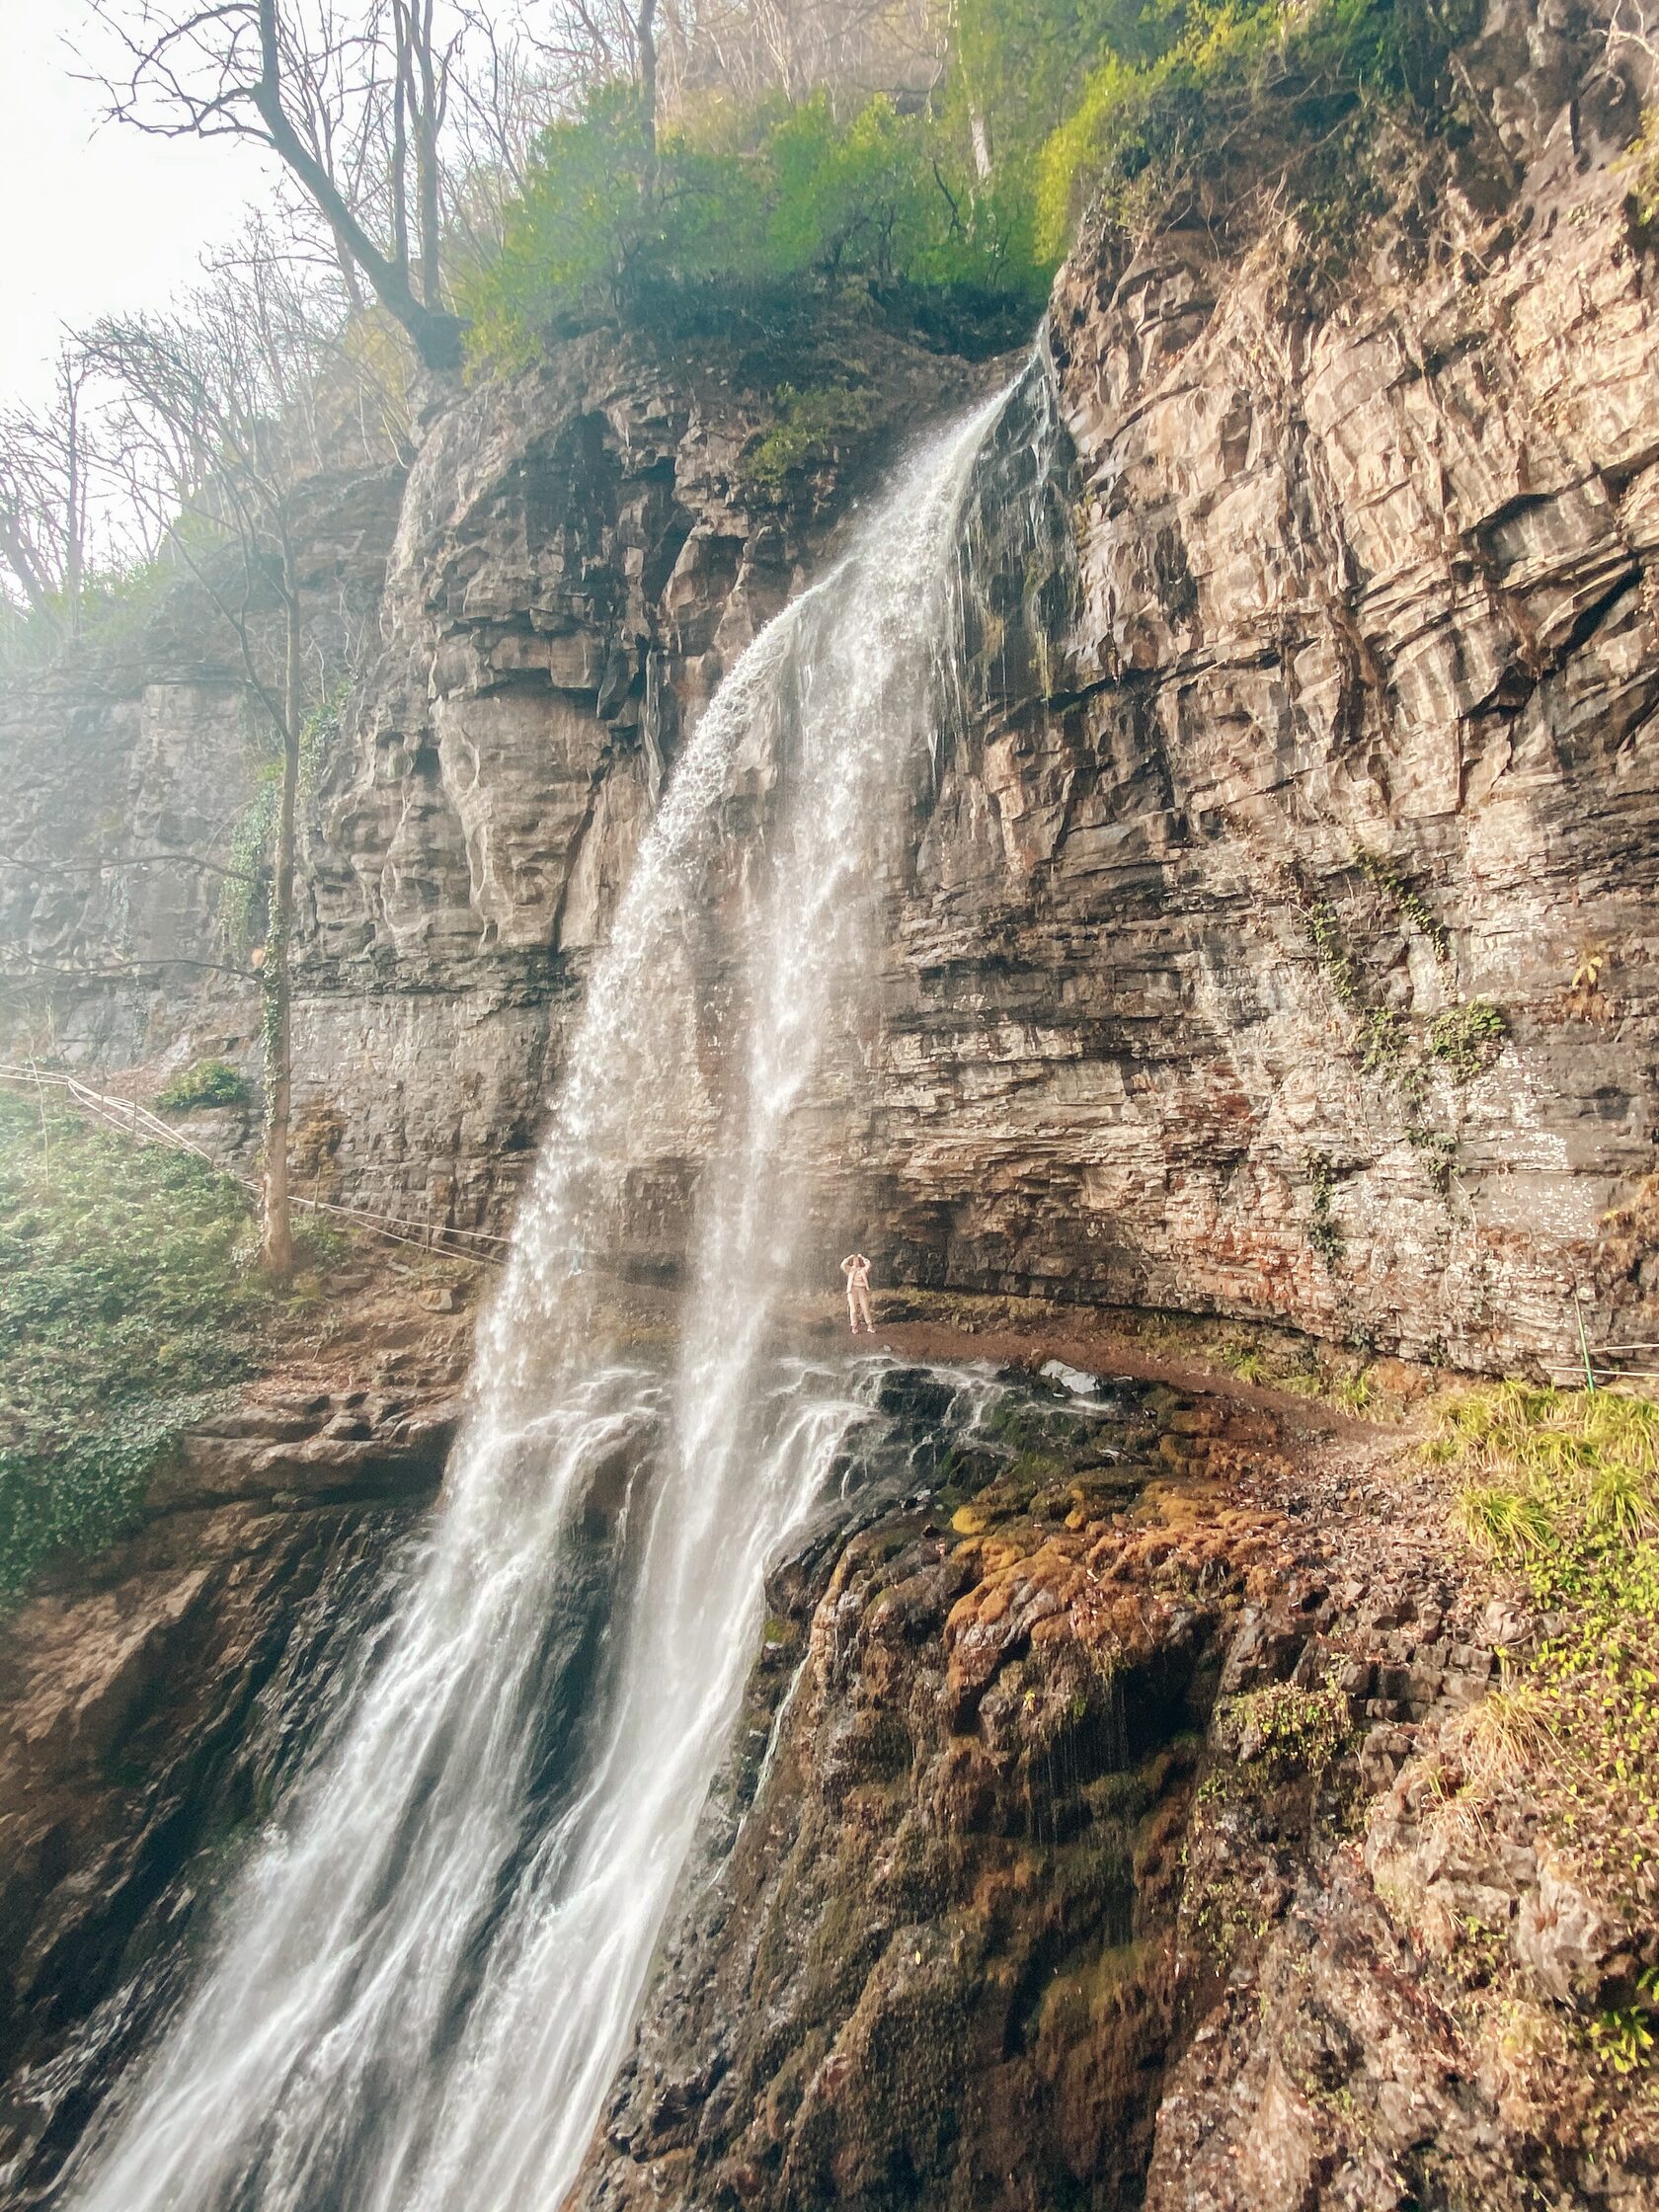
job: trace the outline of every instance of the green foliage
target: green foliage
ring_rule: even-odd
[[[1269,1379],[1269,1364],[1263,1351],[1257,1346],[1231,1344],[1222,1347],[1222,1357],[1232,1373],[1240,1380],[1248,1383],[1259,1383]]]
[[[987,123],[997,163],[1018,162],[1039,150],[1075,106],[1079,82],[1112,58],[1137,66],[1152,62],[1165,50],[1179,26],[1179,11],[1137,0],[959,0],[948,113],[965,129],[976,115]]]
[[[239,957],[266,934],[280,796],[281,760],[279,755],[263,761],[255,791],[234,826],[227,868],[220,889],[217,910],[218,929],[227,949]],[[312,795],[339,731],[345,692],[331,695],[308,716],[300,731],[299,794],[302,801]]]
[[[1326,1152],[1316,1151],[1308,1155],[1307,1171],[1311,1197],[1311,1217],[1307,1239],[1328,1268],[1334,1270],[1345,1252],[1345,1238],[1334,1214],[1333,1202],[1337,1179],[1334,1163]]]
[[[61,592],[50,594],[44,611],[15,604],[0,595],[0,680],[34,676],[68,651],[90,642],[106,652],[131,642],[154,613],[173,573],[165,559],[148,559],[125,568],[95,571],[86,578],[77,601]]]
[[[1422,1124],[1414,1110],[1409,1110],[1405,1131],[1406,1139],[1418,1157],[1430,1186],[1444,1199],[1449,1198],[1454,1177],[1460,1172],[1458,1165],[1460,1140],[1450,1132],[1431,1129]]]
[[[1221,1717],[1223,1739],[1234,1746],[1241,1760],[1262,1759],[1278,1770],[1308,1774],[1316,1783],[1334,1759],[1348,1746],[1354,1732],[1346,1698],[1335,1688],[1305,1689],[1290,1684],[1275,1684],[1231,1699]]]
[[[1402,921],[1422,935],[1430,944],[1438,963],[1446,967],[1451,961],[1450,936],[1423,898],[1391,860],[1372,853],[1364,847],[1357,847],[1354,855],[1355,865],[1393,905]]]
[[[172,1076],[157,1093],[156,1104],[162,1111],[187,1112],[195,1109],[242,1105],[250,1096],[247,1084],[239,1072],[222,1060],[213,1059],[195,1064]]]
[[[1000,325],[1038,312],[1050,270],[1034,259],[1028,205],[1016,190],[978,189],[946,132],[929,116],[903,114],[884,96],[840,118],[823,93],[790,108],[774,101],[687,119],[660,133],[655,165],[646,162],[632,88],[608,85],[592,95],[582,114],[545,131],[525,192],[509,215],[502,252],[464,285],[474,365],[512,371],[537,358],[547,336],[608,318],[670,324],[704,305],[740,300],[766,310],[781,298],[860,289],[924,319],[940,298]]]
[[[1362,1069],[1371,1073],[1386,1071],[1397,1066],[1404,1054],[1407,1040],[1405,1029],[1398,1013],[1388,1008],[1368,1008],[1362,1014],[1355,1033],[1355,1044],[1360,1053]]]
[[[1459,1139],[1453,1132],[1434,1128],[1427,1118],[1430,1062],[1439,1062],[1459,1084],[1465,1084],[1494,1061],[1508,1032],[1504,1016],[1484,998],[1444,1010],[1424,1032],[1393,1008],[1367,1004],[1366,977],[1334,904],[1292,881],[1291,899],[1333,996],[1355,1019],[1348,1047],[1366,1073],[1383,1078],[1395,1087],[1403,1110],[1403,1134],[1418,1157],[1430,1186],[1447,1202],[1458,1170]],[[1354,865],[1390,899],[1404,923],[1424,935],[1442,966],[1451,962],[1450,939],[1425,903],[1392,864],[1358,848]],[[1322,1250],[1327,1239],[1316,1203],[1314,1241]]]
[[[1339,916],[1329,901],[1312,897],[1299,908],[1300,916],[1333,995],[1346,1010],[1357,1015],[1363,1012],[1363,1000],[1358,966],[1346,941]]]
[[[1250,163],[1265,181],[1276,171],[1299,184],[1306,228],[1339,256],[1353,243],[1348,233],[1368,206],[1367,170],[1379,110],[1408,115],[1423,129],[1443,128],[1455,105],[1452,50],[1468,24],[1467,0],[1186,0],[1186,4],[1146,10],[1140,46],[1128,39],[1110,42],[1069,114],[1045,143],[1037,164],[1038,251],[1063,252],[1078,212],[1092,198],[1118,227],[1134,232],[1195,173],[1219,173],[1228,160]]]
[[[1644,226],[1651,227],[1659,222],[1659,109],[1649,107],[1644,109],[1639,132],[1628,150],[1626,160],[1638,218]]]
[[[1537,1715],[1558,1752],[1532,1779],[1546,1797],[1550,1827],[1613,1892],[1652,1902],[1659,1889],[1659,1401],[1614,1391],[1570,1391],[1514,1382],[1466,1393],[1450,1404],[1428,1455],[1473,1477],[1458,1508],[1464,1528],[1482,1546],[1525,1570],[1553,1629],[1524,1679]]]
[[[1426,1045],[1430,1055],[1444,1065],[1458,1083],[1465,1084],[1484,1071],[1496,1059],[1507,1036],[1507,1024],[1500,1010],[1488,1000],[1478,999],[1448,1009],[1436,1017],[1430,1028]]]
[[[260,933],[270,890],[270,868],[277,822],[280,762],[270,762],[262,774],[253,796],[234,825],[227,870],[220,886],[217,914],[220,933],[228,949],[241,957]]]
[[[1602,2067],[1622,2078],[1633,2074],[1649,2065],[1656,2047],[1655,2009],[1659,2002],[1659,1970],[1648,1969],[1638,1977],[1638,2004],[1602,2011],[1590,2025],[1587,2034],[1593,2056]]]
[[[745,453],[742,466],[746,480],[772,490],[780,489],[792,475],[830,458],[839,441],[856,436],[869,426],[870,404],[866,396],[842,384],[800,391],[785,383],[776,391],[777,423]]]
[[[14,1604],[39,1566],[56,1552],[96,1548],[128,1526],[155,1459],[215,1394],[247,1372],[262,1300],[240,1272],[236,1253],[249,1232],[249,1206],[242,1190],[193,1157],[131,1146],[66,1118],[44,1118],[35,1103],[0,1092],[0,1606]]]

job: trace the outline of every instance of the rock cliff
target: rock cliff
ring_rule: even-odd
[[[885,1398],[928,1437],[907,1507],[781,1568],[731,1772],[715,1794],[626,2066],[595,2136],[578,2202],[586,2212],[723,2204],[801,2212],[827,2204],[1220,2212],[1403,2212],[1410,2206],[1642,2205],[1659,2173],[1659,2104],[1646,2078],[1618,2082],[1593,2053],[1597,2009],[1626,2001],[1653,1935],[1558,1867],[1527,1823],[1453,1809],[1494,1676],[1539,1634],[1536,1616],[1446,1543],[1443,1499],[1376,1430],[1235,1386],[1182,1389],[1121,1378],[1083,1400],[1005,1371],[1000,1389],[937,1368],[891,1374]]]
[[[200,1907],[217,1893],[298,1765],[351,1696],[386,1599],[388,1563],[437,1486],[454,1424],[455,1340],[391,1355],[397,1379],[341,1378],[339,1358],[310,1375],[288,1371],[194,1431],[150,1482],[141,1529],[93,1562],[65,1567],[0,1632],[0,2202],[15,2208],[48,2201],[56,2173],[112,2081],[176,1999],[182,1970],[200,1943]]]
[[[972,493],[956,593],[959,663],[892,878],[879,1022],[830,1061],[807,1128],[834,1182],[858,1159],[859,1234],[887,1282],[1248,1316],[1468,1369],[1558,1368],[1591,1338],[1652,1339],[1659,1260],[1654,1207],[1659,492],[1657,248],[1628,194],[1645,62],[1599,6],[1493,3],[1462,64],[1470,144],[1402,162],[1396,194],[1332,270],[1282,205],[1199,190],[1141,240],[1088,224]],[[1659,2162],[1651,2096],[1615,2113],[1591,2029],[1659,1959],[1556,1866],[1522,1815],[1458,1828],[1443,1801],[1496,1669],[1540,1632],[1514,1591],[1492,1591],[1378,1439],[1251,1395],[1131,1382],[1084,1419],[1059,1393],[1007,1377],[996,1433],[967,1435],[955,1383],[907,1369],[887,1410],[914,1457],[895,1497],[783,1565],[741,1730],[582,2187],[590,2212],[640,2204],[1116,2206],[1217,2212],[1650,2203]],[[319,491],[314,588],[346,620],[356,675],[310,799],[296,1053],[315,1180],[373,1208],[446,1224],[505,1226],[589,962],[684,734],[754,630],[833,557],[837,527],[904,438],[1023,368],[952,360],[851,318],[793,332],[709,334],[688,354],[594,333],[522,377],[434,399],[409,469]],[[148,1527],[80,1589],[44,1592],[1,1645],[6,2183],[38,2200],[109,2069],[165,1998],[197,1882],[303,1736],[326,1622],[372,1604],[373,1567],[438,1465],[437,1413],[381,1396],[265,1407],[245,1434],[198,1438]],[[156,622],[115,656],[0,705],[0,937],[23,979],[13,1038],[135,1077],[209,1049],[251,1063],[257,1017],[246,979],[220,977],[206,873],[258,776],[234,674]],[[774,485],[752,463],[785,381],[857,391],[863,425]],[[626,1268],[669,1275],[694,1168],[694,1118],[666,1111]],[[708,1018],[719,1021],[718,899],[737,895],[778,763],[757,759],[709,907]]]
[[[1596,10],[1496,7],[1463,62],[1484,133],[1482,162],[1403,163],[1396,195],[1333,278],[1294,217],[1193,199],[1136,247],[1097,223],[1059,279],[1047,331],[1062,424],[1046,485],[1020,478],[1031,411],[1014,409],[986,467],[966,590],[967,705],[914,811],[911,866],[894,887],[884,1025],[837,1095],[831,1146],[864,1159],[870,1240],[889,1269],[924,1282],[1254,1314],[1476,1368],[1570,1358],[1581,1295],[1600,1337],[1644,1338],[1652,1267],[1639,1200],[1653,1145],[1654,560],[1659,510],[1652,244],[1626,195],[1644,59]],[[836,520],[905,435],[1011,368],[976,370],[854,322],[667,349],[595,335],[430,411],[392,531],[386,479],[319,503],[317,580],[378,618],[312,812],[298,1043],[302,1105],[328,1123],[330,1173],[359,1201],[425,1220],[502,1226],[555,1068],[573,996],[682,733],[750,635],[829,555]],[[247,989],[188,990],[215,954],[208,878],[144,856],[211,847],[251,787],[232,671],[192,669],[181,640],[149,638],[150,668],[8,701],[4,932],[65,1048],[108,1065],[253,1046]],[[856,390],[864,426],[773,487],[747,462],[788,378]],[[679,1207],[666,1200],[641,1228],[640,1264],[671,1268]],[[86,970],[147,962],[142,987],[59,976],[66,956]],[[657,1183],[681,1189],[694,1163],[665,1155]]]

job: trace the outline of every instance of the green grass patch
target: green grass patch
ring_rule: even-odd
[[[1534,1765],[1532,1778],[1553,1830],[1615,1894],[1650,1905],[1659,1892],[1659,1401],[1620,1391],[1570,1391],[1514,1382],[1462,1394],[1448,1407],[1428,1456],[1466,1477],[1456,1512],[1476,1547],[1525,1574],[1554,1629],[1521,1680],[1550,1752]]]
[[[253,1229],[249,1201],[239,1187],[193,1157],[130,1145],[14,1095],[0,1093],[0,1609],[15,1605],[42,1564],[55,1555],[96,1550],[131,1526],[151,1468],[180,1432],[253,1366],[256,1326],[273,1304],[242,1265]]]

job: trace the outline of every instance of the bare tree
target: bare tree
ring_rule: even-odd
[[[40,412],[17,408],[0,413],[0,559],[26,603],[52,631],[77,629],[88,555],[90,445],[86,401],[87,364],[77,350],[67,346],[58,355],[51,402]]]
[[[243,137],[273,151],[326,223],[348,287],[362,279],[408,334],[424,364],[435,371],[453,371],[461,360],[463,325],[443,304],[441,258],[442,188],[439,149],[461,23],[451,10],[439,24],[435,0],[373,0],[348,14],[336,0],[217,0],[201,6],[175,0],[93,0],[94,12],[118,40],[121,68],[104,79],[114,118],[157,136]]]
[[[287,1165],[291,1089],[291,966],[298,796],[306,707],[306,612],[301,588],[295,498],[308,471],[291,405],[294,388],[311,381],[307,363],[271,358],[263,338],[232,306],[216,316],[199,311],[191,325],[145,320],[105,322],[86,338],[87,355],[121,393],[113,427],[131,501],[159,516],[170,542],[235,640],[248,690],[274,734],[279,755],[269,922],[261,971],[266,1101],[262,1257],[271,1274],[284,1278],[294,1265]]]
[[[698,90],[720,86],[747,100],[777,89],[793,100],[815,87],[865,94],[881,91],[921,95],[936,85],[942,70],[954,13],[950,0],[662,0],[666,29],[663,96],[670,105]]]

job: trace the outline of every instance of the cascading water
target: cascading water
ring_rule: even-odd
[[[784,1137],[827,1048],[866,1007],[876,882],[904,810],[894,802],[928,724],[939,642],[950,622],[950,560],[970,474],[1001,399],[985,405],[921,452],[870,514],[838,566],[761,633],[721,688],[675,770],[596,967],[504,1285],[482,1329],[468,1415],[434,1523],[374,1668],[227,1902],[202,1975],[68,2173],[62,2202],[101,2212],[553,2212],[574,2176],[636,2011],[660,1926],[731,1724],[758,1625],[764,1566],[809,1513],[860,1405],[844,1371],[779,1358],[770,1347],[801,1223]],[[611,1279],[637,1166],[684,1144],[688,1115],[704,1159],[677,1365],[669,1379],[619,1355],[606,1330]],[[686,931],[720,873],[729,806],[756,789],[766,800],[759,856],[735,900],[739,1016],[718,1081],[698,1091],[698,982]]]

